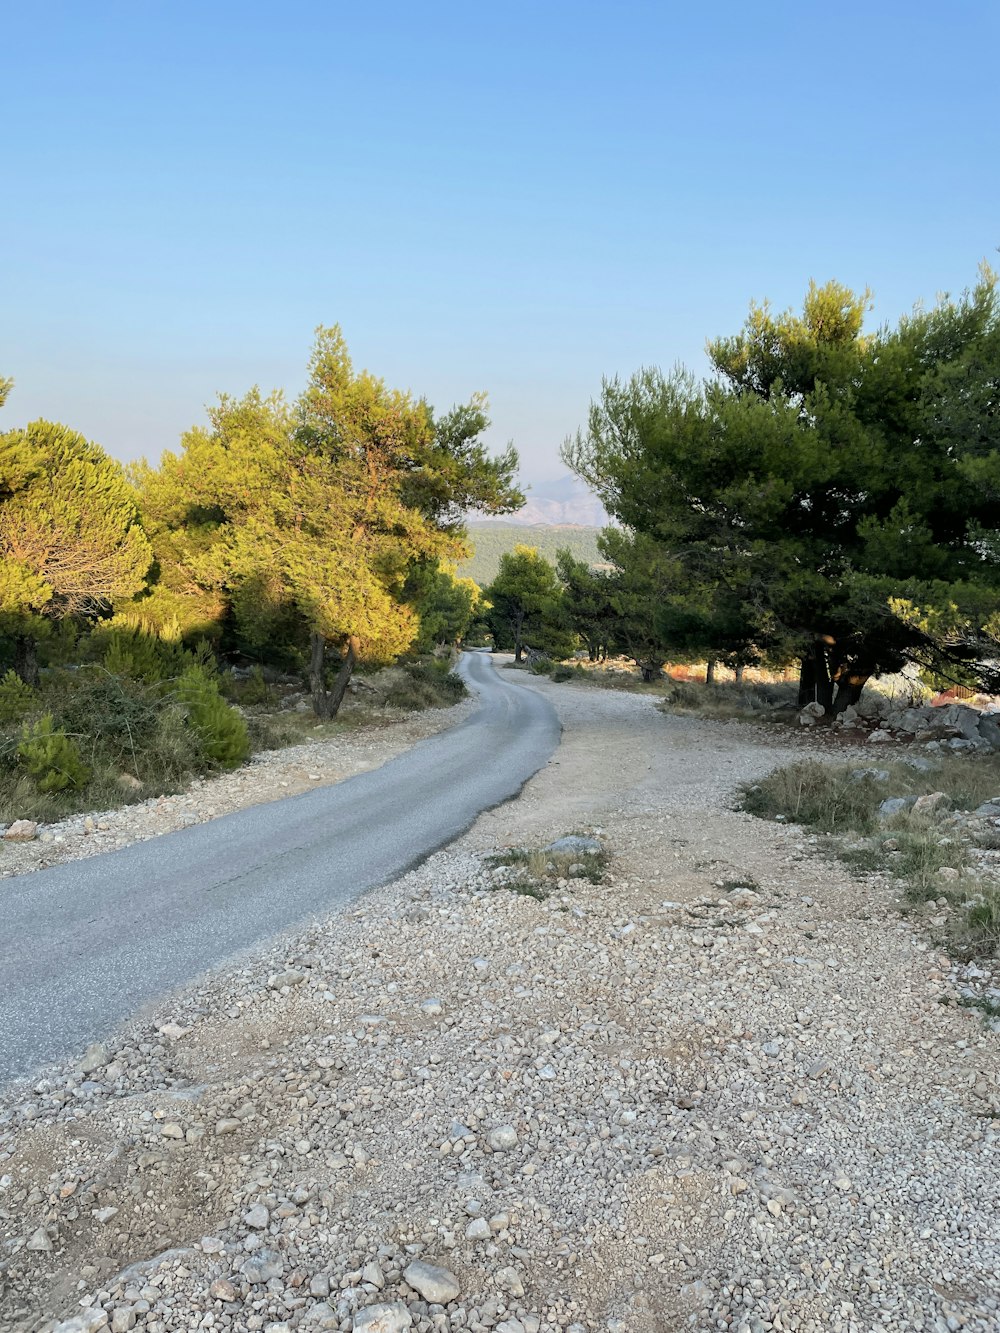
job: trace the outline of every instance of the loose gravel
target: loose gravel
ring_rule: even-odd
[[[557,705],[566,731],[559,753],[514,802],[488,813],[458,842],[359,905],[175,997],[111,1042],[17,1093],[0,1113],[0,1328],[16,1333],[188,1329],[556,1333],[659,1333],[666,1330],[995,1331],[1000,1325],[999,1044],[975,1012],[954,1006],[950,968],[915,923],[899,919],[891,887],[859,883],[817,856],[799,829],[762,823],[729,808],[735,787],[802,753],[753,728],[662,716],[646,698],[534,681]],[[611,860],[603,883],[566,875],[542,901],[510,891],[514,866],[492,867],[489,854],[509,847],[538,848],[569,832],[598,838]]]

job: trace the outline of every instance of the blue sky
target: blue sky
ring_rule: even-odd
[[[66,421],[124,459],[171,448],[219,391],[241,393],[253,383],[299,391],[315,325],[341,322],[356,361],[443,408],[483,387],[490,392],[496,444],[514,438],[529,482],[559,475],[558,443],[581,422],[603,375],[682,360],[703,371],[705,338],[739,328],[751,298],[797,305],[811,276],[874,289],[877,323],[971,282],[981,258],[1000,259],[1000,97],[996,67],[1000,6],[990,3],[741,4],[426,3],[44,3],[6,7],[2,43],[0,371],[18,381],[1,421],[8,428],[40,415]]]

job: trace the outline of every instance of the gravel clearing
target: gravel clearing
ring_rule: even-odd
[[[951,1005],[950,963],[896,913],[892,888],[862,885],[813,853],[801,830],[759,822],[728,808],[735,786],[803,753],[759,729],[662,716],[649,698],[532,680],[558,707],[565,729],[560,751],[517,800],[482,816],[465,837],[359,905],[177,996],[113,1041],[20,1091],[0,1112],[0,1328],[18,1333],[143,1330],[307,1330],[663,1333],[676,1329],[994,1332],[1000,1327],[999,1041],[974,1012]],[[599,838],[611,860],[603,884],[568,875],[543,902],[508,890],[512,870],[485,861],[498,848],[538,848],[573,832]]]

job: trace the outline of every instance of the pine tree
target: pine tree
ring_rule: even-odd
[[[38,683],[36,644],[49,622],[72,616],[92,617],[108,610],[114,599],[132,597],[142,588],[151,560],[150,546],[140,525],[135,497],[120,466],[98,447],[64,426],[37,420],[24,429],[0,434],[0,633],[15,640],[15,667],[27,684]]]

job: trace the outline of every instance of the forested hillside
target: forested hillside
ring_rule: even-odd
[[[499,570],[501,556],[513,552],[517,544],[537,548],[540,555],[551,562],[555,561],[558,550],[568,548],[575,558],[592,566],[603,563],[605,559],[598,550],[597,539],[600,532],[599,528],[540,524],[527,525],[499,522],[469,524],[468,532],[475,549],[472,557],[459,563],[458,572],[460,576],[472,578],[482,587],[494,580]]]

